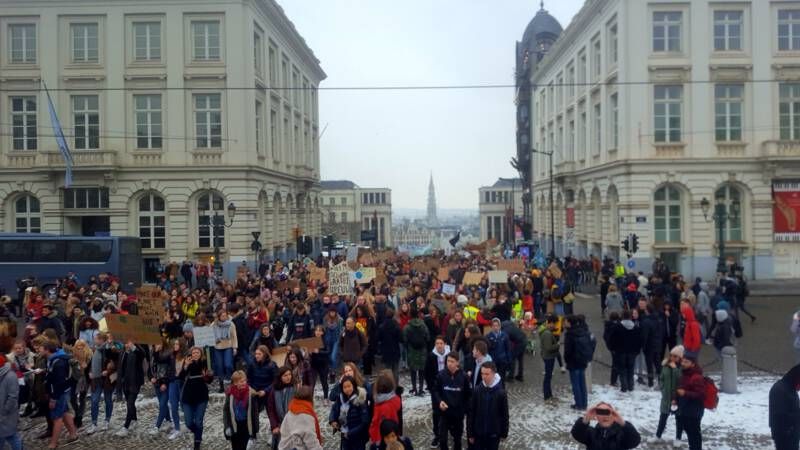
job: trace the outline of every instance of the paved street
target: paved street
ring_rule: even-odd
[[[544,448],[578,448],[568,436],[570,423],[578,416],[567,408],[571,401],[567,375],[556,373],[554,381],[559,402],[557,406],[543,406],[541,392],[542,365],[539,357],[527,357],[524,383],[514,383],[509,386],[512,423],[511,434],[504,448],[509,449]],[[752,326],[749,320],[743,321],[745,337],[739,343],[740,372],[750,378],[771,383],[777,377],[753,368],[758,367],[778,373],[788,370],[792,363],[791,342],[788,332],[789,318],[798,305],[791,297],[752,298],[749,303],[759,320]],[[140,421],[136,432],[126,438],[113,437],[106,433],[82,437],[80,442],[70,447],[76,449],[97,449],[114,447],[121,450],[154,446],[166,450],[190,447],[190,440],[187,434],[176,441],[168,441],[165,434],[151,436],[145,433],[153,423],[156,409],[150,392],[145,392],[139,410]],[[420,448],[426,448],[430,440],[431,420],[429,416],[429,397],[421,398],[404,397],[404,408],[407,433]],[[222,434],[221,413],[221,398],[215,395],[209,407],[205,422],[206,428],[205,448],[214,449],[228,448]],[[716,436],[717,441],[733,449],[760,449],[769,447],[766,417],[762,417],[764,433],[760,435],[738,434],[725,430],[724,437]],[[596,298],[579,298],[575,311],[586,314],[595,334],[602,334]],[[593,371],[594,385],[608,383],[609,372],[605,365],[610,359],[600,339]],[[32,437],[43,429],[44,423],[40,418],[23,434],[27,448],[40,448],[44,445]],[[709,347],[702,352],[701,362],[712,375],[718,372],[720,367]],[[323,434],[326,440],[325,449],[338,448],[338,440],[333,438],[328,427],[323,425]],[[714,433],[714,415],[707,415],[704,425],[707,437],[722,433]],[[124,403],[115,403],[114,426],[119,426],[124,414]],[[591,396],[590,401],[602,398],[618,398],[618,394],[604,390]],[[317,400],[318,415],[324,422],[327,418],[327,409]],[[719,410],[717,414],[722,414],[735,422],[736,412]],[[643,437],[652,436],[652,428],[639,427]],[[756,396],[765,406],[767,393],[762,382],[763,396]],[[644,443],[641,448],[667,448]],[[265,441],[260,441],[258,448],[267,448]],[[22,428],[30,426],[27,420],[23,419]],[[622,411],[630,415],[636,411]]]

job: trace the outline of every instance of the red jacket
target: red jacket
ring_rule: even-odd
[[[369,429],[369,437],[371,442],[376,443],[381,443],[380,423],[384,420],[389,419],[399,423],[400,410],[402,409],[402,401],[400,397],[392,393],[390,398],[384,401],[378,402],[377,397],[375,404],[371,423]]]
[[[701,336],[700,327],[693,310],[689,305],[685,303],[681,305],[681,313],[685,321],[685,329],[683,339],[683,344],[686,351],[696,354],[700,351],[702,343]]]

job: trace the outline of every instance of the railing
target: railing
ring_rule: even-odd
[[[36,161],[37,153],[36,151],[27,151],[12,151],[7,154],[7,166],[15,168],[29,168],[35,166]]]
[[[153,152],[149,151],[147,152],[132,152],[133,165],[143,167],[147,167],[160,166],[162,161],[162,151]]]

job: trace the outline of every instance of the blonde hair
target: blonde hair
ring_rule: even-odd
[[[231,376],[231,383],[233,384],[237,383],[242,380],[247,380],[247,376],[245,372],[241,370],[236,370]]]
[[[74,344],[72,348],[72,353],[78,361],[83,368],[88,365],[93,353],[91,349],[87,343],[83,339],[78,339]]]

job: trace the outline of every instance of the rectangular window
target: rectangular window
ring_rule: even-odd
[[[586,81],[587,61],[585,48],[578,53],[578,66],[577,83],[580,85],[585,85]]]
[[[32,96],[26,96],[24,97],[10,97],[11,107],[12,137],[14,150],[37,150],[37,106],[36,97]]]
[[[254,34],[254,67],[256,76],[260,78],[263,77],[263,54],[264,50],[263,45],[263,39],[260,33],[256,32]]]
[[[602,116],[601,103],[596,103],[593,108],[594,121],[593,138],[593,154],[597,155],[601,152],[602,148]]]
[[[133,22],[134,42],[134,52],[136,61],[160,61],[161,57],[161,26],[160,22]]]
[[[618,98],[618,94],[616,93],[610,96],[610,104],[611,108],[610,121],[610,132],[611,148],[615,149],[619,149],[619,119]]]
[[[199,61],[220,61],[220,21],[196,21],[191,23],[193,48],[193,59]]]
[[[282,144],[284,149],[288,150],[289,154],[290,155],[286,155],[286,163],[291,164],[292,162],[290,144],[291,144],[290,137],[290,129],[289,120],[287,117],[290,113],[284,111],[283,127],[282,140]]]
[[[303,154],[300,147],[299,142],[299,127],[296,125],[294,125],[293,130],[293,135],[292,150],[295,156],[294,162],[298,165],[303,165]]]
[[[796,51],[800,50],[800,10],[778,10],[778,46],[780,51]]]
[[[671,12],[653,12],[653,52],[681,52],[682,14],[682,12]]]
[[[602,73],[602,62],[601,47],[601,43],[598,36],[592,44],[592,70],[593,80],[598,80]]]
[[[564,82],[563,77],[560,73],[557,80],[557,84],[556,88],[557,92],[557,97],[556,101],[557,105],[557,110],[559,111],[562,109],[564,104],[563,102]]]
[[[584,160],[586,152],[586,140],[588,124],[586,111],[585,108],[585,103],[582,103],[580,107],[580,119],[578,133],[578,149],[579,159]]]
[[[608,57],[608,61],[610,66],[615,66],[618,62],[618,27],[616,23],[609,26],[608,39],[609,40],[608,45],[609,50]]]
[[[570,119],[569,124],[569,132],[567,148],[567,161],[574,161],[575,149],[575,142],[576,136],[575,121]]]
[[[715,137],[717,142],[740,142],[742,139],[742,111],[744,86],[740,84],[723,84],[715,86]]]
[[[263,151],[263,103],[257,100],[255,102],[255,126],[256,148],[257,153],[261,154]]]
[[[796,141],[800,140],[800,83],[782,83],[779,88],[780,94],[779,112],[780,118],[780,136],[781,140],[789,140]]]
[[[298,73],[294,70],[292,73],[292,82],[291,86],[293,103],[296,108],[299,107],[300,92],[299,91],[300,86]]]
[[[66,209],[101,209],[109,207],[109,193],[108,188],[68,188],[64,190],[64,203],[63,207]]]
[[[290,85],[289,64],[288,59],[284,56],[282,60],[281,66],[282,74],[281,86],[283,97],[288,99],[291,93],[289,87],[290,89]]]
[[[74,133],[75,149],[99,149],[99,131],[100,127],[99,118],[99,99],[97,95],[79,95],[72,97]]]
[[[77,23],[71,25],[72,49],[72,63],[96,63],[99,61],[98,38],[98,23]]]
[[[571,62],[567,68],[567,73],[566,78],[568,97],[570,99],[574,98],[575,92],[575,68],[574,63]]]
[[[714,49],[717,51],[742,51],[743,11],[714,11]]]
[[[134,95],[134,101],[135,109],[134,113],[136,130],[137,148],[142,149],[158,149],[162,148],[162,108],[161,95]]]
[[[32,64],[36,63],[37,49],[36,28],[36,24],[9,24],[10,60],[12,64]]]
[[[278,133],[277,126],[278,122],[277,113],[278,112],[271,108],[270,115],[270,120],[269,124],[270,134],[270,149],[272,156],[274,160],[278,160]]]
[[[194,96],[194,105],[196,140],[196,148],[221,148],[222,134],[221,111],[221,98],[220,94],[198,94]]]
[[[346,223],[348,219],[347,214],[347,212],[341,212],[341,222]]]
[[[275,88],[278,82],[278,74],[277,55],[277,51],[274,46],[270,44],[268,52],[269,75],[269,79],[270,87]]]
[[[682,86],[655,86],[654,91],[654,118],[655,142],[662,143],[669,143],[680,142],[682,138]]]

